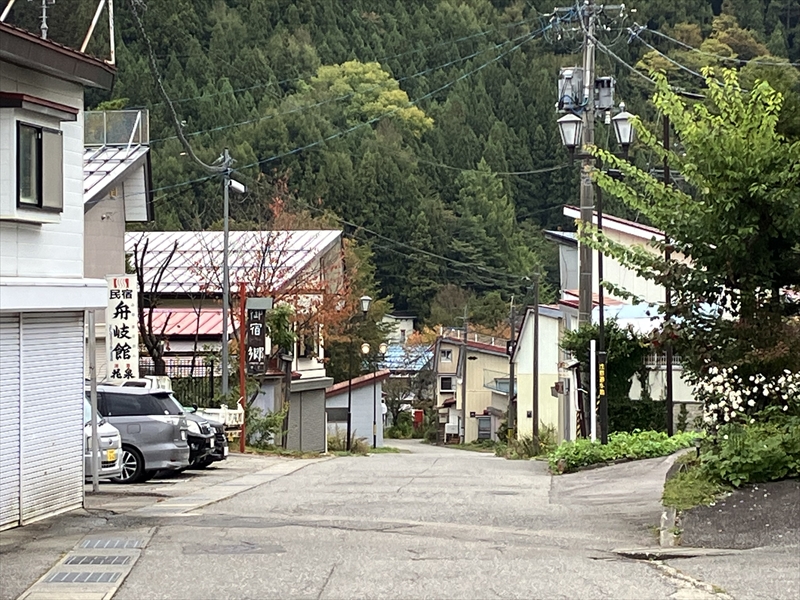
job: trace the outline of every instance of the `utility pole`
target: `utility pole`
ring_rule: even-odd
[[[461,443],[466,445],[466,418],[467,412],[466,408],[467,386],[467,365],[468,361],[467,357],[468,339],[468,307],[465,306],[463,319],[464,323],[464,340],[462,356],[462,429],[462,436]]]
[[[534,274],[533,292],[534,312],[533,337],[533,388],[532,411],[532,436],[536,445],[538,446],[539,432],[539,406],[538,402],[539,396],[539,297],[539,272]]]
[[[673,349],[671,340],[668,339],[665,346],[666,374],[666,423],[668,435],[672,436],[674,432],[673,381]],[[665,151],[663,162],[664,172],[664,186],[670,186],[670,174],[668,156],[670,145],[670,123],[668,115],[664,115],[663,147]],[[671,309],[671,289],[668,283],[665,286],[665,304],[668,316]],[[665,262],[669,262],[671,256],[669,235],[665,231]],[[671,335],[671,331],[668,327],[666,335]]]
[[[595,75],[595,43],[594,36],[596,17],[594,0],[586,0],[582,15],[584,35],[583,56],[583,113],[582,143],[584,147],[594,144],[594,97]],[[578,320],[579,326],[591,323],[593,277],[593,259],[591,246],[581,243],[579,247],[579,313]],[[593,184],[591,174],[594,167],[594,159],[590,156],[582,158],[580,193],[580,209],[581,219],[584,224],[592,225],[594,207]]]
[[[514,434],[516,423],[516,412],[513,399],[515,393],[516,373],[515,364],[513,360],[513,356],[515,349],[516,339],[515,322],[514,299],[512,295],[510,311],[510,334],[509,361],[509,388],[507,421],[509,438],[516,437]]]
[[[609,431],[608,416],[608,403],[606,393],[606,377],[607,355],[605,348],[605,340],[604,291],[603,287],[604,271],[603,251],[598,249],[598,301],[599,307],[598,330],[597,359],[597,409],[599,416],[600,439],[602,444],[607,444]],[[602,198],[602,190],[598,186],[597,193],[597,199],[598,231],[602,232],[603,225],[602,220],[603,213]]]
[[[222,293],[223,297],[222,316],[222,357],[221,361],[222,377],[222,395],[227,398],[229,388],[229,339],[228,332],[230,291],[229,270],[229,192],[231,177],[231,160],[228,149],[225,148],[223,154],[224,175],[223,180],[224,201],[223,248],[223,278]]]

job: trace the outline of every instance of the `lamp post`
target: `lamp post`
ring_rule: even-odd
[[[606,391],[606,358],[604,324],[603,256],[602,251],[598,250],[598,329],[597,362],[598,392],[597,405],[595,409],[599,412],[600,432],[601,443],[605,444],[608,440],[608,411]],[[567,114],[557,121],[563,145],[568,149],[571,159],[576,157],[585,158],[586,154],[574,152],[582,140],[583,121],[574,114]],[[632,115],[625,110],[625,104],[620,102],[620,112],[611,119],[616,139],[622,150],[621,156],[627,158],[629,148],[635,137],[635,131],[631,124]],[[602,232],[603,224],[602,191],[597,187],[596,194],[597,230]],[[609,171],[611,177],[621,177],[621,173]]]
[[[372,372],[374,373],[373,380],[373,449],[377,448],[377,392],[376,394],[377,386],[376,378],[377,372],[377,360]],[[382,360],[388,349],[388,345],[384,342],[381,342],[378,349],[378,354]]]
[[[350,350],[348,359],[349,367],[347,418],[347,434],[346,447],[347,451],[351,451],[352,403],[353,359],[355,352],[353,348],[353,336],[351,331]],[[372,298],[368,296],[363,296],[359,299],[362,317],[365,318],[369,310],[371,304]],[[366,349],[369,349],[368,344]]]

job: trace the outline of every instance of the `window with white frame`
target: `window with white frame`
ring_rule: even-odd
[[[17,207],[25,209],[36,209],[52,212],[61,212],[63,208],[63,147],[61,131],[23,122],[17,122]]]
[[[440,377],[439,382],[439,388],[440,392],[450,392],[454,391],[453,382],[453,377],[449,376],[443,376],[445,377]]]
[[[442,363],[451,363],[452,361],[452,349],[441,349],[440,352],[440,359]]]

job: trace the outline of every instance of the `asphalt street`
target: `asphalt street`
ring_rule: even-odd
[[[798,548],[734,550],[727,554],[648,561],[627,558],[612,551],[623,548],[656,548],[657,540],[652,528],[660,521],[660,492],[672,458],[641,461],[552,478],[541,461],[508,461],[486,454],[426,446],[413,441],[391,441],[404,453],[308,460],[236,457],[207,473],[142,485],[128,494],[113,486],[106,496],[95,497],[88,513],[57,516],[51,525],[36,525],[1,534],[0,571],[4,577],[1,598],[16,598],[59,557],[53,554],[70,550],[87,527],[112,534],[147,531],[148,542],[113,598],[124,600],[171,599],[354,598],[469,598],[614,599],[797,598],[800,594],[800,570],[793,570]]]

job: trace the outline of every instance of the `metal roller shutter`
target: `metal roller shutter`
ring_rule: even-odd
[[[21,521],[25,523],[63,511],[80,507],[83,499],[83,452],[84,342],[83,313],[59,313],[23,314],[21,320],[22,373],[21,472]]]
[[[20,431],[19,427],[20,407],[20,350],[19,315],[0,316],[0,528],[18,524],[19,518],[20,480],[19,476],[20,470]]]

